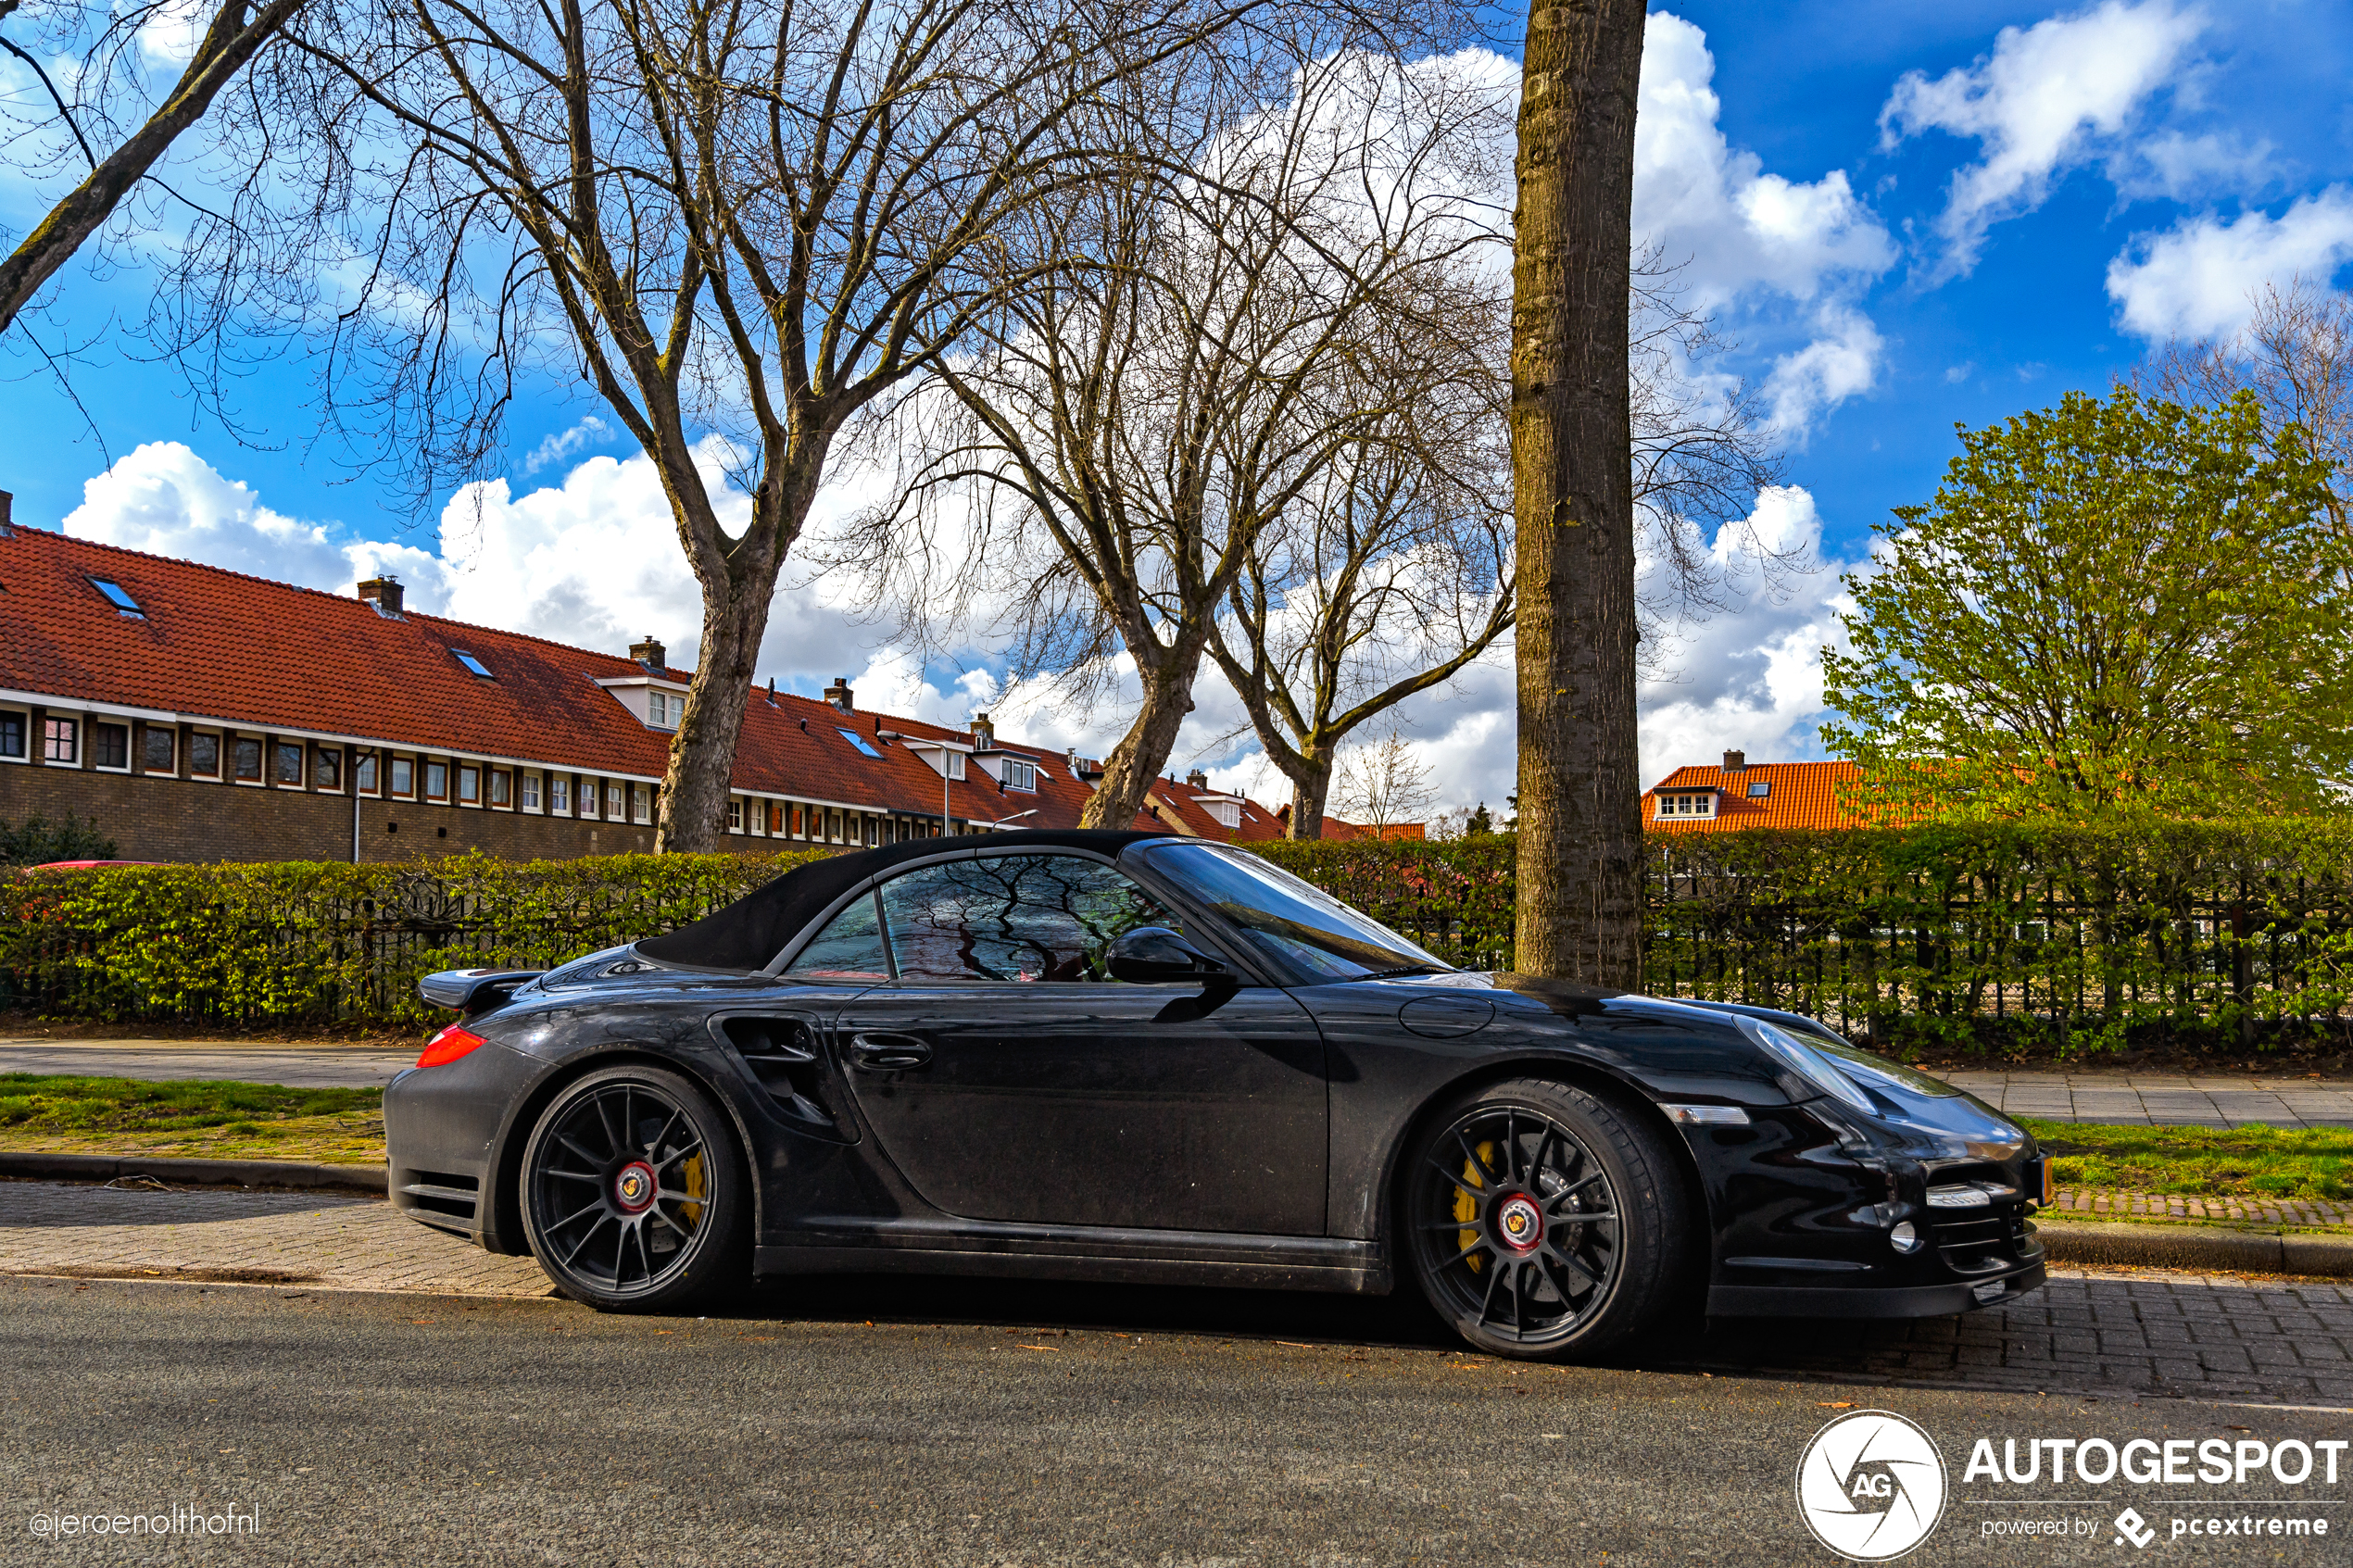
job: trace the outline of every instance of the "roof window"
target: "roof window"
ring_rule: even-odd
[[[855,732],[846,728],[839,728],[837,732],[862,755],[879,759],[880,755],[866,739]]]
[[[144,617],[144,610],[134,598],[125,590],[114,582],[92,578],[91,584],[122,614],[134,617]]]
[[[472,654],[465,650],[451,648],[451,653],[471,673],[479,678],[486,680],[496,679],[484,664]]]
[[[1751,781],[1747,787],[1747,796],[1751,798],[1766,798],[1769,797],[1770,789],[1770,782],[1766,780]]]

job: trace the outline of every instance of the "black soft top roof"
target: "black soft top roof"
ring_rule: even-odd
[[[969,853],[1026,848],[1084,848],[1114,858],[1130,844],[1171,834],[1131,831],[1022,830],[952,839],[931,838],[838,855],[792,870],[711,915],[677,930],[636,943],[636,951],[660,962],[749,972],[763,970],[807,923],[861,884],[906,862]]]

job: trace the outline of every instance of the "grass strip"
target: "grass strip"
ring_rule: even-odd
[[[311,1088],[212,1080],[145,1081],[127,1078],[0,1073],[0,1148],[57,1152],[302,1160],[327,1163],[382,1163],[384,1158],[381,1088]]]
[[[2021,1122],[2053,1156],[2055,1182],[2060,1186],[2120,1189],[2159,1195],[2204,1198],[2345,1199],[2353,1193],[2353,1129],[2280,1129],[2256,1124],[2226,1129],[2062,1123],[2020,1118]]]

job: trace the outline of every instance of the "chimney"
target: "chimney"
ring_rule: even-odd
[[[986,711],[974,714],[971,729],[975,746],[979,751],[994,750],[995,741],[993,723]]]
[[[852,691],[846,675],[837,677],[836,682],[822,692],[824,700],[845,712],[850,711],[855,704]]]
[[[0,539],[5,539],[12,536],[11,527],[12,514],[12,493],[0,490]]]
[[[767,704],[772,707],[776,706],[776,680],[772,676],[768,684],[767,694]]]
[[[1185,781],[1192,788],[1206,793],[1208,789],[1208,780],[1204,770],[1196,769],[1187,774]]]
[[[1743,771],[1746,766],[1744,752],[1740,750],[1726,750],[1723,754],[1722,771],[1727,773],[1738,773]]]
[[[667,671],[666,649],[663,644],[649,634],[629,647],[629,658],[650,671],[661,672]]]
[[[396,579],[388,575],[359,582],[356,589],[358,598],[371,605],[380,616],[389,619],[403,619],[403,587]]]

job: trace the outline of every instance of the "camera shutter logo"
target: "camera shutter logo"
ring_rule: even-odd
[[[1946,1499],[1947,1478],[1941,1454],[1924,1429],[1901,1415],[1873,1409],[1842,1416],[1821,1428],[1807,1446],[1797,1469],[1796,1492],[1801,1515],[1815,1537],[1832,1551],[1856,1562],[1881,1562],[1906,1554],[1926,1538],[1941,1517]]]

